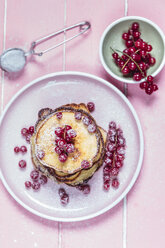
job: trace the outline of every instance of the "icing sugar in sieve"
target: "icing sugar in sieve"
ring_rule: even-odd
[[[11,73],[19,72],[20,71],[25,67],[27,60],[27,56],[32,55],[36,55],[41,56],[46,53],[67,42],[70,41],[75,38],[87,31],[91,26],[89,22],[85,21],[80,23],[79,23],[63,29],[58,31],[32,42],[30,50],[26,52],[20,48],[11,48],[6,50],[1,54],[0,59],[0,68],[5,71]],[[38,52],[35,51],[35,48],[40,44],[60,34],[75,28],[79,28],[79,32],[73,36],[57,44],[42,51]]]

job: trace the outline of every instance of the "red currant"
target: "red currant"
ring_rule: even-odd
[[[133,79],[136,81],[140,81],[142,77],[140,73],[136,73],[133,75]]]
[[[14,151],[15,153],[19,153],[20,149],[17,145],[15,148],[14,146]]]
[[[132,29],[133,31],[137,31],[139,28],[139,23],[138,22],[134,22],[132,25]]]

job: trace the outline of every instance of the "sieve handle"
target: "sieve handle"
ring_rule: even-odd
[[[67,27],[56,32],[50,34],[37,40],[32,42],[31,45],[31,47],[29,53],[35,55],[41,56],[46,53],[67,42],[70,41],[75,38],[86,32],[91,26],[91,25],[88,21],[84,21],[71,26]],[[60,34],[75,28],[79,28],[79,33],[51,47],[39,52],[36,52],[35,49],[38,45]]]

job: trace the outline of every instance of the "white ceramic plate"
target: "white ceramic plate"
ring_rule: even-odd
[[[119,90],[109,83],[102,79],[92,75],[76,72],[61,72],[44,76],[30,83],[14,96],[6,108],[1,118],[0,127],[0,176],[7,190],[18,203],[31,212],[42,217],[53,220],[62,221],[78,221],[88,219],[99,215],[110,209],[123,199],[133,185],[138,176],[141,167],[143,156],[143,137],[140,123],[136,113],[130,102]],[[28,153],[24,155],[14,153],[13,148],[17,145],[27,145],[20,133],[21,128],[36,124],[38,110],[45,107],[55,108],[61,105],[69,103],[78,103],[82,102],[86,103],[91,100],[95,103],[96,109],[93,114],[98,124],[107,130],[109,121],[114,120],[123,130],[127,145],[125,163],[119,175],[120,185],[119,189],[115,190],[111,188],[108,193],[103,191],[102,168],[100,168],[89,182],[91,186],[91,193],[86,195],[74,188],[68,186],[62,185],[70,195],[70,203],[65,208],[60,204],[60,200],[58,194],[59,185],[50,181],[37,192],[25,189],[24,182],[29,179],[29,174],[33,167],[30,154],[30,147],[28,147]],[[18,161],[24,158],[27,162],[27,169],[21,170],[18,166]]]

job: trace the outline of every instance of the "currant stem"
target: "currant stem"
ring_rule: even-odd
[[[115,150],[113,155],[113,159],[112,168],[116,167],[115,166],[115,158],[116,150]],[[117,133],[118,129],[116,129],[115,143],[115,146],[117,146],[117,136],[118,138]]]
[[[121,70],[123,70],[127,64],[130,60],[130,57],[125,63],[123,66]],[[139,48],[137,51],[134,52],[137,53],[141,50]]]
[[[137,67],[140,71],[143,76],[144,78],[145,76],[143,72],[139,66],[136,62],[136,61],[132,59],[132,57],[125,53],[120,51],[121,50],[116,49],[116,51],[121,53],[125,55],[129,58],[135,63]]]

